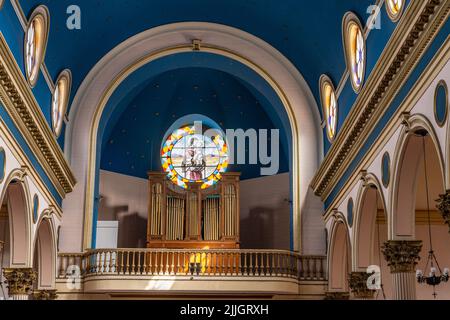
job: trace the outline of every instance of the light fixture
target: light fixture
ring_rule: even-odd
[[[433,295],[436,300],[437,295],[436,291],[436,287],[443,282],[448,282],[449,278],[449,269],[445,267],[443,273],[435,255],[432,244],[432,238],[431,221],[429,199],[428,185],[427,166],[425,144],[425,138],[428,134],[425,130],[421,130],[415,133],[422,137],[422,145],[424,157],[424,169],[425,179],[426,195],[427,205],[428,225],[428,229],[430,248],[427,259],[425,267],[425,272],[430,267],[428,275],[427,277],[422,270],[416,270],[416,276],[418,283],[422,284],[425,283],[428,285],[433,286]]]

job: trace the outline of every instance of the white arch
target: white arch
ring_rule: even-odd
[[[263,71],[266,75],[265,80],[277,83],[281,92],[276,92],[285,96],[285,101],[291,108],[291,126],[298,127],[297,136],[293,138],[294,159],[301,155],[301,161],[294,162],[293,200],[294,204],[294,249],[301,250],[299,233],[302,209],[307,205],[308,186],[323,156],[322,145],[322,132],[320,126],[320,115],[313,96],[306,82],[296,68],[279,52],[264,41],[238,29],[218,24],[199,22],[186,22],[166,25],[147,30],[125,41],[112,50],[98,62],[85,79],[77,92],[70,111],[65,143],[65,153],[70,162],[78,182],[74,190],[63,202],[64,217],[62,227],[74,237],[62,239],[61,249],[71,251],[83,249],[88,246],[88,239],[82,239],[83,232],[84,214],[92,211],[92,204],[89,199],[85,199],[85,189],[92,194],[94,173],[89,163],[91,149],[87,148],[92,142],[91,134],[95,132],[99,117],[99,109],[125,75],[144,62],[145,58],[150,56],[159,57],[171,54],[169,49],[184,47],[187,52],[193,39],[201,39],[204,46],[219,48],[211,51],[220,54],[221,49],[234,57],[240,57],[242,62],[251,64],[254,71]],[[308,214],[321,214],[317,212],[308,211]],[[303,252],[308,253],[308,248],[304,247]]]
[[[5,197],[8,197],[8,206],[10,237],[10,267],[26,268],[32,265],[31,241],[32,237],[32,224],[30,202],[30,195],[28,182],[26,178],[26,170],[22,168],[18,168],[11,171],[5,181],[0,196],[0,203],[3,203]]]
[[[437,154],[440,167],[441,178],[442,184],[445,189],[445,168],[444,155],[441,149],[438,137],[431,123],[426,116],[419,114],[415,114],[404,120],[403,127],[396,144],[393,161],[394,165],[392,169],[389,199],[388,222],[388,233],[391,240],[410,240],[415,238],[415,202],[417,187],[417,171],[420,163],[423,159],[423,154],[420,140],[411,140],[414,132],[420,129],[425,129],[430,137]],[[419,152],[410,146],[415,143],[418,144]],[[397,209],[401,206],[401,210]]]
[[[330,236],[328,255],[327,259],[328,263],[328,270],[329,274],[328,281],[328,292],[348,292],[349,290],[347,279],[352,267],[352,246],[350,241],[350,237],[348,225],[344,216],[341,212],[336,211],[334,214],[332,224],[329,232]]]
[[[54,214],[53,209],[44,209],[38,221],[33,243],[33,252],[38,254],[32,257],[38,259],[34,263],[38,269],[38,280],[37,284],[39,290],[49,289],[53,289],[55,285],[56,273],[56,260],[57,254],[55,224],[53,218]]]
[[[372,173],[367,173],[359,185],[354,215],[354,218],[352,234],[353,244],[352,249],[352,270],[357,271],[366,271],[367,267],[371,264],[371,260],[375,255],[373,251],[374,247],[376,219],[378,207],[377,208],[378,201],[381,201],[384,212],[385,210],[386,220],[388,217],[386,210],[386,203],[384,195],[382,191],[382,185],[376,175]],[[361,243],[364,239],[365,243]]]

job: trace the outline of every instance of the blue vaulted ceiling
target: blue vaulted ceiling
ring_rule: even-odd
[[[301,0],[189,0],[107,0],[18,0],[25,14],[28,17],[34,8],[42,3],[50,9],[51,23],[48,47],[45,61],[53,80],[63,68],[71,68],[73,75],[73,95],[91,68],[107,53],[117,45],[130,37],[150,28],[175,22],[192,21],[202,21],[224,24],[244,30],[264,40],[276,48],[294,64],[307,81],[318,103],[319,102],[318,81],[321,73],[328,73],[336,85],[340,80],[345,68],[342,46],[341,28],[342,18],[347,11],[354,11],[364,22],[368,17],[367,9],[376,0],[317,0],[313,1]],[[81,30],[70,30],[66,28],[67,6],[77,4],[81,10]]]
[[[80,85],[93,66],[106,54],[116,46],[131,37],[150,28],[176,22],[197,21],[212,22],[231,26],[248,32],[264,40],[277,49],[296,66],[307,82],[315,98],[321,114],[318,83],[321,74],[328,74],[337,87],[344,74],[345,68],[341,30],[342,18],[346,12],[353,11],[365,24],[377,0],[317,0],[313,1],[301,0],[189,0],[33,0],[6,0],[0,13],[0,29],[17,60],[19,67],[23,70],[23,30],[12,4],[17,3],[27,18],[34,8],[42,4],[48,7],[50,14],[50,31],[45,63],[54,82],[60,71],[68,67],[73,73],[73,85],[69,107]],[[384,5],[380,9],[380,29],[371,30],[368,34],[366,80],[377,62],[397,24],[389,20]],[[338,100],[338,133],[358,96],[353,92],[349,80],[342,83],[341,91]],[[33,92],[49,124],[51,120],[50,109],[51,93],[42,73]],[[66,26],[68,5],[79,5],[81,12],[81,30],[69,30]],[[65,125],[57,142],[64,148]],[[331,145],[328,140],[324,139],[324,152],[328,152]],[[250,92],[255,91],[251,86],[247,86]],[[143,83],[135,83],[136,88]],[[405,0],[407,6],[411,0]]]
[[[160,170],[161,164],[159,156],[161,143],[169,127],[179,118],[192,114],[201,114],[213,120],[223,129],[272,129],[277,128],[266,111],[267,103],[264,99],[248,89],[242,81],[227,73],[207,68],[192,67],[166,72],[151,79],[135,90],[124,99],[126,107],[121,112],[110,119],[103,136],[101,158],[101,169],[143,178],[147,177],[147,170]],[[242,173],[241,179],[253,178],[260,176],[260,165],[235,165],[230,167],[230,171],[238,171]],[[287,159],[287,140],[282,132],[281,136],[280,161],[280,173],[289,171],[289,166]]]

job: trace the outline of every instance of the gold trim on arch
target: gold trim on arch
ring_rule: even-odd
[[[188,43],[177,46],[162,49],[149,54],[139,59],[121,71],[109,85],[99,102],[95,111],[93,120],[89,134],[90,138],[89,145],[87,177],[86,181],[85,196],[85,206],[83,236],[83,249],[91,248],[94,201],[97,136],[98,128],[102,113],[109,99],[118,86],[132,73],[144,65],[163,57],[179,53],[192,52],[192,44]],[[201,51],[226,57],[232,59],[241,63],[248,67],[264,79],[273,89],[282,103],[287,113],[291,125],[292,143],[292,168],[293,184],[292,188],[293,200],[293,214],[294,246],[299,252],[302,247],[300,234],[301,230],[300,193],[300,178],[298,128],[297,123],[293,109],[283,89],[267,71],[252,61],[233,51],[220,47],[202,43],[201,47]]]

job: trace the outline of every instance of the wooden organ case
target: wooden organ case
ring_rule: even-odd
[[[215,185],[202,191],[199,183],[190,183],[186,190],[177,187],[167,179],[165,173],[155,172],[149,172],[149,206],[147,230],[147,248],[202,249],[228,249],[239,248],[239,173],[230,172],[222,174],[222,179]]]

